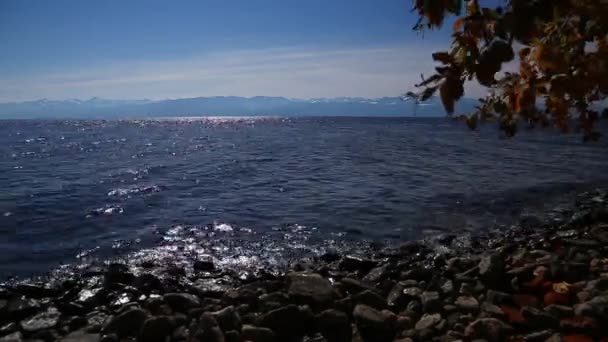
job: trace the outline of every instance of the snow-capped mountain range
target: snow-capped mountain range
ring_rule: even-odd
[[[253,97],[217,96],[160,100],[111,100],[94,97],[88,100],[52,100],[44,99],[33,101],[5,103],[0,103],[0,118],[5,119],[32,118],[114,118],[188,116],[416,116],[443,116],[445,113],[438,98],[432,98],[417,106],[411,101],[405,101],[399,97],[385,97],[372,99],[356,97],[297,99],[261,96]],[[457,113],[470,113],[477,101],[465,98],[460,100],[457,106]]]

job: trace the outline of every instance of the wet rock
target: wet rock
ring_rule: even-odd
[[[104,275],[105,282],[107,286],[118,283],[127,285],[131,284],[135,277],[129,270],[128,266],[123,264],[114,263],[109,265]]]
[[[325,303],[331,301],[333,294],[333,289],[329,281],[318,274],[312,273],[291,273],[286,276],[288,287],[288,292],[289,296],[298,301],[314,304]]]
[[[200,301],[198,297],[194,295],[186,293],[168,293],[163,296],[164,301],[170,306],[173,311],[184,313],[191,309],[195,308],[200,306]]]
[[[493,290],[488,290],[486,293],[486,299],[489,303],[497,305],[499,305],[507,303],[511,300],[511,295],[507,293]]]
[[[442,319],[442,318],[441,314],[437,313],[438,314],[424,314],[418,321],[415,326],[416,331],[417,330],[421,330],[430,329],[436,326]]]
[[[469,312],[474,312],[478,311],[479,307],[479,303],[475,297],[471,296],[459,296],[456,300],[454,304],[459,308],[462,310]]]
[[[374,288],[373,287],[361,281],[351,278],[348,277],[344,278],[340,281],[341,287],[349,293],[354,294],[367,290],[371,290]]]
[[[485,339],[489,341],[501,341],[506,340],[507,337],[512,334],[514,328],[500,320],[493,318],[481,318],[469,324],[465,330],[465,337],[472,339]]]
[[[307,330],[309,322],[306,322],[306,317],[296,305],[291,304],[271,311],[263,315],[260,320],[261,324],[259,325],[272,329],[277,334],[277,338],[297,336],[303,336]]]
[[[22,333],[18,331],[0,338],[0,342],[21,342],[23,338]]]
[[[2,336],[10,334],[18,330],[19,330],[19,325],[16,323],[12,322],[0,327],[0,336]]]
[[[484,284],[490,288],[497,288],[499,289],[504,287],[505,281],[504,282],[505,264],[503,259],[500,254],[494,254],[487,256],[483,257],[479,263],[479,275]]]
[[[88,327],[89,325],[88,331],[91,332],[99,332],[106,322],[109,316],[105,313],[99,311],[95,311],[90,313],[86,316]]]
[[[277,341],[275,337],[275,333],[271,329],[262,327],[258,327],[250,325],[244,325],[241,332],[241,338],[243,341],[262,342],[273,342]]]
[[[608,317],[608,295],[606,296],[599,296],[594,298],[587,302],[575,305],[574,310],[576,315],[581,316],[591,316],[599,318],[603,318]]]
[[[136,288],[145,293],[149,293],[155,291],[161,292],[164,290],[162,282],[158,277],[150,273],[143,273],[135,278],[133,284]]]
[[[82,305],[78,303],[72,302],[63,303],[59,302],[57,306],[60,312],[65,315],[82,315],[86,313],[87,312],[87,308],[86,308]]]
[[[527,322],[529,324],[534,327],[543,328],[556,328],[559,324],[556,318],[549,314],[539,309],[531,307],[524,307],[521,311],[522,316]]]
[[[454,293],[454,285],[452,280],[448,279],[442,284],[440,288],[443,294],[450,295]]]
[[[95,334],[89,333],[83,330],[79,330],[71,333],[61,339],[60,342],[100,342],[101,338],[100,334]]]
[[[386,309],[388,306],[386,300],[376,293],[370,290],[366,290],[354,296],[353,295],[353,299],[356,304],[363,304],[371,307],[378,310]]]
[[[36,312],[40,307],[39,303],[36,300],[22,296],[23,297],[15,297],[9,300],[5,308],[5,313],[8,318],[12,320],[17,320],[22,319]]]
[[[376,266],[375,262],[371,260],[357,257],[353,256],[346,256],[339,262],[339,269],[350,272],[358,271],[366,273]]]
[[[209,260],[198,260],[194,262],[193,267],[195,270],[203,272],[209,272],[215,270],[215,265],[211,259],[207,259]]]
[[[395,307],[395,309],[400,310],[407,306],[409,302],[413,299],[418,299],[422,293],[422,290],[416,287],[406,287],[404,282],[398,282],[389,293],[387,297],[387,301],[389,306]]]
[[[441,300],[438,292],[428,291],[427,292],[423,292],[420,296],[421,304],[422,302],[422,307],[425,312],[434,312],[438,311],[441,307],[442,306],[442,302]]]
[[[234,306],[229,306],[223,309],[212,313],[212,314],[218,323],[220,327],[224,332],[231,330],[241,331],[242,326],[242,322],[239,313],[235,310]]]
[[[352,338],[352,331],[350,321],[348,315],[344,312],[332,309],[329,309],[322,312],[318,315],[316,317],[317,326],[322,335],[330,342],[350,342]]]
[[[102,337],[100,342],[119,342],[119,337],[115,334],[107,334]],[[133,341],[132,339],[130,342]]]
[[[86,326],[87,324],[87,320],[85,317],[81,316],[72,316],[72,317],[64,321],[65,324],[66,322],[69,329],[71,331],[77,330]]]
[[[353,317],[359,332],[364,341],[392,341],[394,334],[394,322],[390,316],[365,305],[357,305],[353,312]]]
[[[240,334],[239,332],[234,330],[231,330],[224,333],[225,341],[228,342],[239,342],[241,341]]]
[[[141,309],[133,308],[134,309],[129,309],[121,313],[114,317],[104,326],[103,331],[105,334],[114,333],[121,337],[128,336],[137,336],[148,317],[147,313]]]
[[[362,280],[365,281],[372,283],[377,283],[388,277],[388,275],[390,268],[389,264],[385,264],[378,267],[373,268],[368,274],[364,276]]]
[[[566,318],[572,316],[574,312],[573,308],[568,306],[553,304],[546,306],[544,309],[547,313],[557,318]]]
[[[45,329],[50,329],[55,327],[59,321],[60,315],[59,311],[55,308],[51,308],[46,311],[38,314],[30,318],[21,321],[21,326],[22,330],[28,333],[33,333]]]
[[[523,336],[523,340],[527,342],[541,342],[545,341],[551,337],[554,333],[554,331],[550,330],[541,330],[543,331],[539,331],[527,334]]]
[[[174,328],[173,322],[170,317],[164,316],[160,316],[147,319],[144,323],[142,327],[140,335],[138,340],[142,342],[165,342],[168,337],[172,335]]]
[[[21,283],[16,286],[14,290],[16,292],[31,298],[40,299],[47,297],[53,297],[59,295],[59,289],[53,287],[48,284]]]
[[[499,318],[503,317],[504,316],[504,312],[503,311],[499,306],[492,304],[488,302],[483,302],[481,305],[481,311],[492,317]]]
[[[205,313],[200,317],[199,328],[194,335],[196,339],[201,342],[225,342],[225,337],[218,324],[214,317],[210,313]]]

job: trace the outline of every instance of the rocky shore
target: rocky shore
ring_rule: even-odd
[[[608,197],[605,192],[597,191],[578,195],[576,207],[566,218],[544,221],[529,220],[517,226],[469,239],[447,235],[428,241],[414,241],[395,246],[374,249],[358,256],[331,253],[294,263],[285,274],[262,274],[252,279],[240,279],[238,275],[220,269],[210,260],[197,260],[192,270],[146,262],[135,269],[119,263],[87,268],[66,278],[41,283],[29,282],[6,285],[0,288],[0,342],[17,341],[105,341],[149,341],[252,342],[313,341],[343,342],[352,341],[542,341],[559,342],[608,341]]]

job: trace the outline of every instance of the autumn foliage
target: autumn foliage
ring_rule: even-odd
[[[447,16],[457,16],[453,26],[453,44],[448,51],[433,53],[432,58],[440,64],[433,75],[424,79],[418,86],[422,89],[418,95],[420,100],[426,100],[438,91],[444,107],[450,115],[454,113],[455,102],[464,96],[464,81],[476,81],[489,89],[488,96],[482,99],[475,113],[459,117],[465,119],[470,128],[475,129],[480,120],[497,120],[502,131],[511,136],[515,134],[519,124],[523,122],[529,125],[554,126],[564,131],[577,128],[584,132],[584,140],[596,140],[600,134],[594,130],[596,121],[602,116],[598,109],[608,93],[608,0],[517,0],[491,1],[495,6],[484,7],[484,1],[472,0],[414,0],[414,9],[421,17],[414,29],[418,30],[442,27]],[[504,70],[505,63],[510,63],[511,68]]]

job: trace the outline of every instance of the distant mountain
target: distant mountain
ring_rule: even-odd
[[[0,119],[37,118],[114,118],[192,116],[415,116],[443,116],[445,113],[438,98],[432,98],[416,107],[411,101],[407,102],[398,97],[385,97],[373,99],[352,97],[305,99],[290,99],[282,97],[271,97],[259,96],[250,98],[229,96],[218,96],[163,100],[159,101],[143,100],[113,100],[94,98],[87,100],[70,100],[58,101],[46,99],[15,103],[0,103]],[[457,113],[469,113],[478,101],[465,98],[457,104]]]

